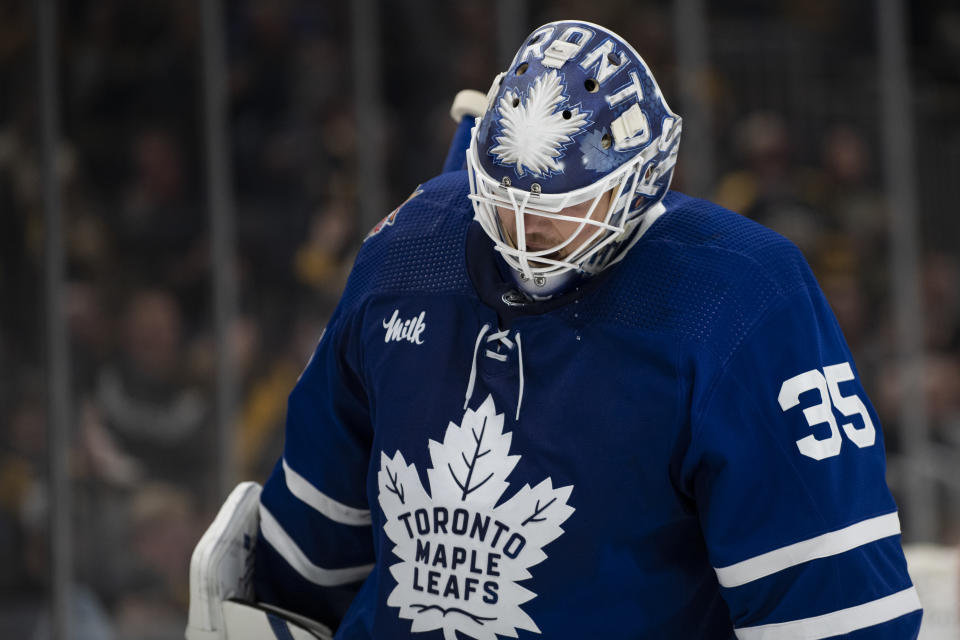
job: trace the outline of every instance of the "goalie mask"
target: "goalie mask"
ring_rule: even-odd
[[[643,59],[622,38],[598,25],[579,21],[562,21],[541,26],[527,38],[507,70],[496,77],[488,93],[486,111],[474,128],[466,159],[475,216],[527,293],[547,296],[565,287],[576,274],[594,274],[619,260],[639,236],[642,217],[664,198],[672,177],[680,135],[681,119],[670,110]],[[537,234],[547,227],[551,233]]]

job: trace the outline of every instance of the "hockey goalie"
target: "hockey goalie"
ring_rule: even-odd
[[[234,492],[193,555],[189,640],[328,637],[344,640],[653,639],[728,640],[804,639],[901,640],[918,637],[922,609],[901,548],[899,511],[886,485],[883,432],[834,315],[798,247],[740,214],[669,189],[683,128],[637,50],[612,31],[584,21],[561,21],[535,29],[481,100],[461,168],[425,182],[367,235],[336,310],[289,399],[284,452],[263,488],[244,483]]]

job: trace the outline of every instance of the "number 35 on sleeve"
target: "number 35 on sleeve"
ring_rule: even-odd
[[[854,375],[849,361],[825,367],[822,371],[813,369],[783,381],[778,398],[781,409],[785,412],[797,406],[801,394],[814,390],[819,392],[820,402],[803,409],[803,414],[811,428],[821,424],[828,424],[831,435],[819,439],[812,434],[795,441],[802,454],[816,460],[820,460],[838,455],[841,449],[842,439],[833,411],[834,406],[845,417],[860,415],[863,425],[858,428],[852,421],[842,424],[843,433],[859,448],[869,447],[875,443],[875,428],[865,405],[857,394],[845,396],[840,392],[839,383],[854,380]]]

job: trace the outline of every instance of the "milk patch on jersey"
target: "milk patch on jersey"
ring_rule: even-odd
[[[384,319],[382,325],[385,330],[384,342],[398,342],[407,341],[416,344],[423,344],[423,340],[422,335],[426,328],[425,317],[425,311],[421,311],[419,315],[409,319],[405,320],[399,317],[399,310],[395,309],[390,319]]]
[[[549,476],[534,487],[525,485],[505,503],[497,504],[510,484],[505,480],[522,456],[509,454],[513,434],[503,432],[504,416],[498,413],[490,395],[476,411],[466,409],[461,425],[449,423],[442,443],[431,440],[428,445],[432,467],[427,470],[431,494],[424,489],[416,466],[407,463],[399,450],[391,458],[383,451],[378,475],[379,501],[385,515],[384,531],[394,544],[393,553],[401,560],[389,568],[397,583],[386,603],[399,609],[399,617],[411,620],[412,633],[443,629],[445,639],[455,639],[457,630],[479,640],[496,640],[497,635],[515,637],[518,629],[540,633],[534,621],[520,606],[537,595],[517,583],[531,578],[529,568],[548,559],[542,548],[563,534],[562,524],[575,510],[567,502],[574,486],[555,488]]]

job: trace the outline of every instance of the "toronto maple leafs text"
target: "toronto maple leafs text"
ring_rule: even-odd
[[[472,595],[478,592],[481,578],[471,576],[459,577],[457,571],[461,567],[476,575],[485,578],[496,578],[500,576],[499,565],[503,555],[515,560],[526,544],[526,539],[519,532],[511,531],[510,526],[489,516],[459,508],[451,510],[438,505],[431,510],[423,508],[401,514],[397,517],[404,525],[409,536],[416,544],[415,562],[424,565],[422,574],[419,567],[414,568],[412,589],[468,602]],[[418,537],[434,534],[448,534],[448,529],[451,534],[468,538],[474,542],[470,549],[463,546],[446,544],[437,540],[429,541]],[[483,602],[494,605],[498,599],[498,585],[496,580],[483,580]],[[477,549],[481,545],[490,549]]]

